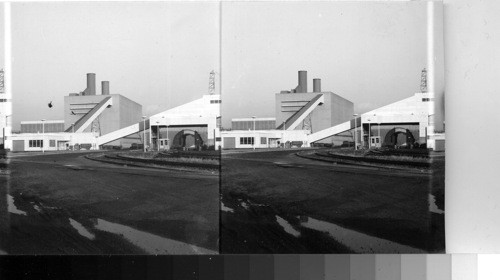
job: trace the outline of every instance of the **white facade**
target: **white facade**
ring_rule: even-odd
[[[61,133],[30,133],[14,134],[8,137],[8,142],[13,151],[50,151],[71,150],[71,147],[75,145],[83,145],[92,150],[98,149],[97,143],[97,139],[94,133],[67,133],[63,132]]]
[[[202,98],[193,101],[173,108],[154,115],[149,118],[149,122],[150,126],[158,126],[162,127],[171,126],[207,126],[208,138],[210,144],[214,143],[216,148],[221,145],[220,137],[220,129],[217,124],[220,117],[220,109],[221,99],[220,95],[203,95]]]
[[[310,147],[310,143],[308,141],[308,137],[309,131],[305,130],[294,130],[290,131],[284,130],[235,130],[231,131],[221,131],[222,139],[222,148],[227,149],[236,149],[245,148],[249,149],[256,148],[277,148],[283,143],[291,142],[291,145],[300,143],[302,147]]]
[[[412,96],[402,100],[376,109],[365,113],[361,114],[361,122],[364,124],[372,124],[397,123],[419,123],[419,137],[425,139],[427,128],[429,125],[429,117],[431,110],[433,110],[434,103],[432,98],[429,93],[416,93]]]

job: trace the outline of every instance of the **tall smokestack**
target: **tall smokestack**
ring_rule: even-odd
[[[315,78],[317,79],[313,79],[313,92],[317,93],[321,92],[321,79]]]
[[[299,71],[298,74],[298,80],[299,84],[297,88],[297,93],[307,93],[307,71]]]
[[[95,73],[87,73],[87,84],[86,95],[96,95],[96,84],[95,80],[96,76]]]
[[[111,94],[109,92],[109,81],[102,81],[101,84],[102,91],[102,95],[107,95]]]

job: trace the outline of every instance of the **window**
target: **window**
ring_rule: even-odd
[[[55,140],[49,140],[49,146],[51,147],[55,147],[56,145],[55,141],[56,142]]]
[[[29,140],[29,147],[42,147],[43,145],[43,140]]]
[[[376,143],[378,144],[380,139],[378,138],[376,138]]]
[[[372,140],[372,144],[376,143],[375,142],[375,139],[374,138],[370,139]]]
[[[210,103],[213,104],[220,104],[221,102],[221,100],[210,100]]]
[[[253,145],[254,143],[254,137],[240,137],[240,144],[243,145]]]
[[[430,100],[430,98],[422,98],[422,102],[429,102]]]
[[[267,138],[265,137],[261,137],[261,142],[260,140],[261,144],[267,144]]]

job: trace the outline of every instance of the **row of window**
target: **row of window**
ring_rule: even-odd
[[[221,100],[210,100],[210,103],[213,104],[220,104],[221,102]]]
[[[43,140],[29,140],[29,147],[43,147]],[[56,147],[56,140],[49,140],[49,146],[52,147]]]
[[[43,145],[43,140],[29,140],[29,147],[42,147]]]
[[[253,145],[254,143],[254,137],[240,137],[240,145]],[[260,144],[267,144],[267,138],[265,137],[260,137]]]
[[[240,137],[240,144],[242,145],[246,144],[247,146],[248,144],[253,145],[254,143],[254,137]]]

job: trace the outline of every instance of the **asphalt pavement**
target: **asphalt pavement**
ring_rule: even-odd
[[[1,228],[0,249],[10,254],[191,254],[214,253],[218,252],[219,224],[219,172],[188,172],[129,167],[98,162],[89,160],[84,157],[85,153],[71,153],[21,154],[14,154],[9,160],[10,175],[1,178],[6,188],[2,189],[7,201],[3,201],[0,205],[1,219],[10,226]]]
[[[298,151],[292,149],[279,151],[235,153],[223,153],[221,185],[223,208],[221,219],[221,253],[415,253],[444,251],[444,215],[431,212],[429,205],[429,194],[435,195],[437,201],[444,201],[444,182],[435,182],[432,177],[441,178],[439,174],[435,175],[408,173],[403,171],[381,170],[374,168],[361,168],[353,166],[343,166],[301,158],[294,154]],[[442,209],[443,205],[436,205]]]

